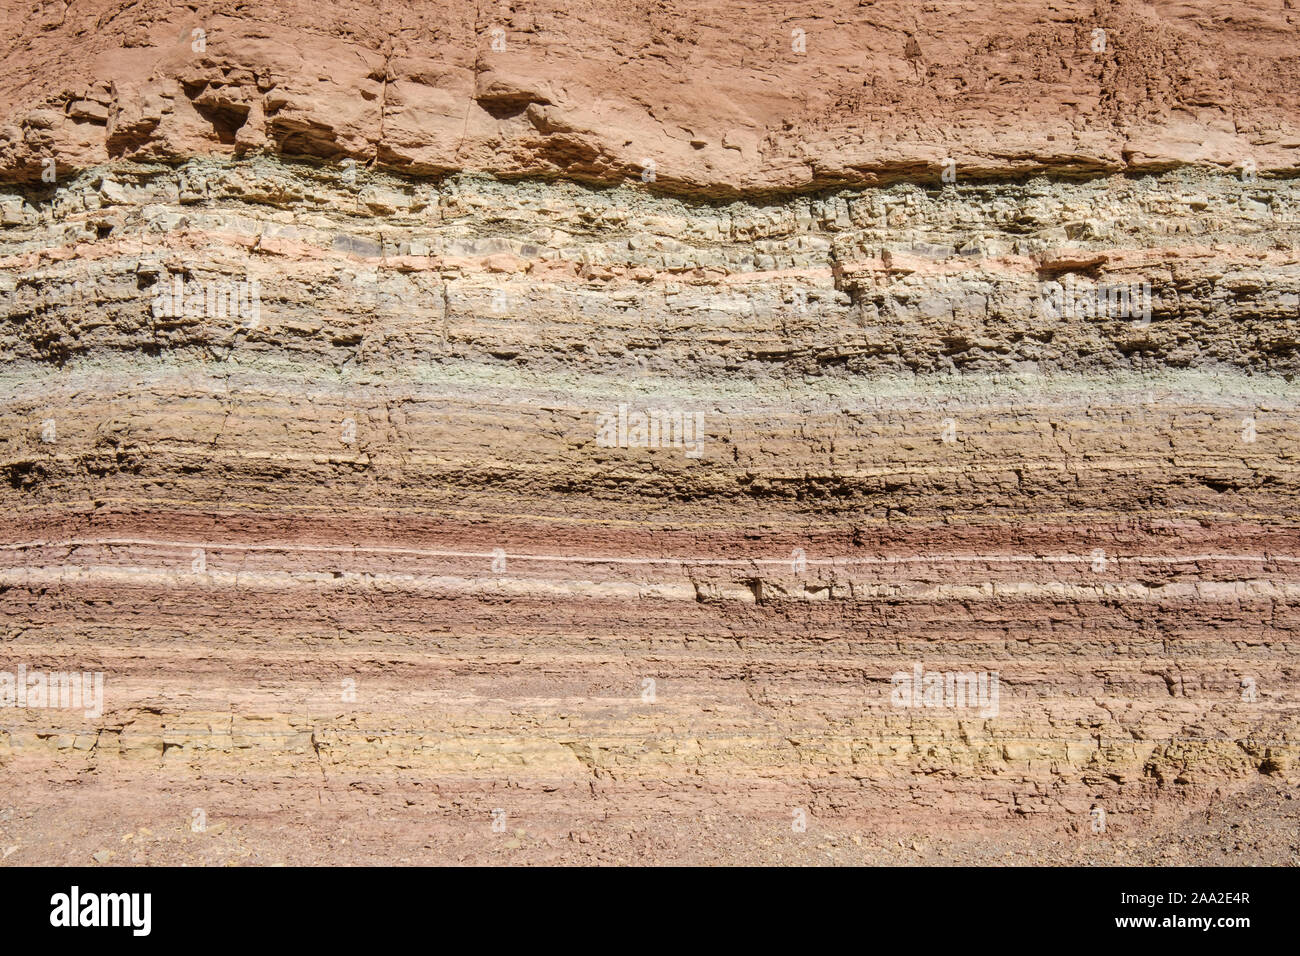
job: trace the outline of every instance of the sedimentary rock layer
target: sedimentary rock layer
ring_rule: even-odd
[[[1295,515],[1300,434],[1300,181],[1296,177],[1295,11],[1281,3],[1215,21],[1213,5],[1031,5],[930,13],[881,2],[816,15],[763,9],[729,33],[714,13],[610,6],[513,14],[383,11],[335,27],[333,7],[276,7],[282,21],[314,24],[293,44],[267,15],[210,13],[200,56],[182,16],[74,7],[11,40],[2,101],[20,134],[0,150],[0,357],[0,671],[104,673],[103,708],[0,707],[0,841],[6,862],[838,861],[1294,862],[1300,537]],[[90,27],[102,32],[75,55],[52,41]],[[75,93],[46,64],[110,89]],[[1006,110],[1029,93],[1022,131],[1007,133]],[[957,706],[951,673],[982,692]],[[45,150],[57,155],[55,183],[40,181]],[[779,61],[798,27],[808,48]],[[874,42],[863,83],[860,34]]]
[[[828,0],[819,4],[574,0],[510,4],[270,2],[181,4],[92,2],[10,6],[2,23],[0,173],[35,182],[49,157],[78,170],[114,159],[176,159],[261,153],[359,162],[424,176],[469,171],[617,182],[653,169],[663,190],[719,195],[935,177],[950,157],[972,176],[1164,170],[1198,162],[1291,171],[1300,166],[1300,14],[1290,0],[1251,3],[1016,0],[920,5],[900,0]]]

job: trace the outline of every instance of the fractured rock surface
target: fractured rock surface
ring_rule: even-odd
[[[507,175],[553,175],[606,184],[641,175],[650,161],[661,187],[698,196],[877,182],[938,172],[948,157],[973,176],[1163,170],[1198,161],[1232,167],[1250,159],[1262,170],[1295,170],[1300,163],[1300,13],[1291,1],[1162,3],[1016,0],[920,6],[903,0],[830,0],[818,4],[583,0],[463,4],[432,2],[363,5],[317,0],[181,6],[157,0],[129,5],[93,0],[14,7],[3,28],[0,173],[35,180],[47,155],[66,167],[89,168],[111,159],[166,159],[258,153],[358,162],[427,176],[467,170]]]
[[[0,838],[12,863],[111,862],[1295,862],[1300,537],[1295,515],[1300,434],[1300,213],[1297,12],[1280,2],[1214,20],[1217,4],[989,5],[941,15],[883,3],[745,12],[745,30],[724,28],[736,8],[595,4],[467,12],[434,3],[358,15],[323,4],[195,14],[90,4],[13,25],[0,99],[10,125],[0,146],[0,500],[1,668],[105,673],[104,710],[0,707]],[[969,707],[921,697],[925,673],[991,676],[997,696]]]

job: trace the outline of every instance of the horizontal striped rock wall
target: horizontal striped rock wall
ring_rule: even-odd
[[[103,714],[35,707],[0,709],[0,758],[17,861],[444,861],[1288,861],[1295,851],[1287,802],[1296,782],[1300,541],[1295,520],[1300,328],[1300,186],[1193,167],[1140,177],[848,189],[759,201],[698,203],[645,189],[458,176],[438,181],[267,159],[96,166],[49,194],[15,188],[4,201],[0,399],[0,581],[4,660],[47,671],[104,673]],[[963,707],[908,705],[929,672],[987,675],[997,696]]]
[[[80,0],[0,16],[0,863],[1296,863],[1300,559],[1296,469],[1300,449],[1300,12],[1292,0],[943,3],[564,2],[351,4],[294,0],[192,5]]]

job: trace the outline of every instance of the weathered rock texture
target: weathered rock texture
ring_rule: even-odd
[[[809,188],[938,173],[944,158],[954,158],[969,175],[1019,176],[1038,171],[1083,173],[1162,170],[1200,161],[1232,167],[1250,158],[1260,169],[1295,170],[1300,163],[1300,14],[1292,1],[1156,3],[1079,0],[915,4],[901,0],[830,0],[818,4],[578,0],[514,3],[383,2],[370,5],[332,2],[216,3],[190,7],[160,1],[5,4],[0,169],[35,180],[47,155],[78,169],[117,159],[166,159],[258,153],[360,162],[417,174],[477,171],[616,182],[654,162],[659,186],[698,195]]]
[[[161,4],[24,7],[4,19],[0,368],[0,670],[104,671],[104,714],[0,707],[0,839],[6,862],[438,862],[442,861],[1295,862],[1300,561],[1296,470],[1300,452],[1300,14],[1289,4],[961,4],[681,5],[584,3],[504,6],[272,4],[182,10]],[[898,706],[891,676],[924,671],[997,672],[997,712]],[[607,425],[660,410],[658,448]],[[1105,292],[1150,287],[1147,314]],[[1051,289],[1104,292],[1063,309]]]

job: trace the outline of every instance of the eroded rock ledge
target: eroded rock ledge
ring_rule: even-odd
[[[181,160],[197,156],[266,154],[343,161],[429,176],[465,171],[615,184],[653,173],[657,189],[703,197],[938,179],[948,159],[969,179],[1163,170],[1196,163],[1279,172],[1300,168],[1300,15],[1289,0],[1240,5],[1204,0],[1176,5],[1082,0],[1044,5],[1037,0],[920,8],[902,0],[833,0],[812,10],[796,5],[571,2],[362,6],[330,2],[214,3],[195,7],[97,2],[48,5],[40,16],[6,18],[6,56],[0,63],[0,177],[36,182],[50,158],[69,173],[116,159]]]

